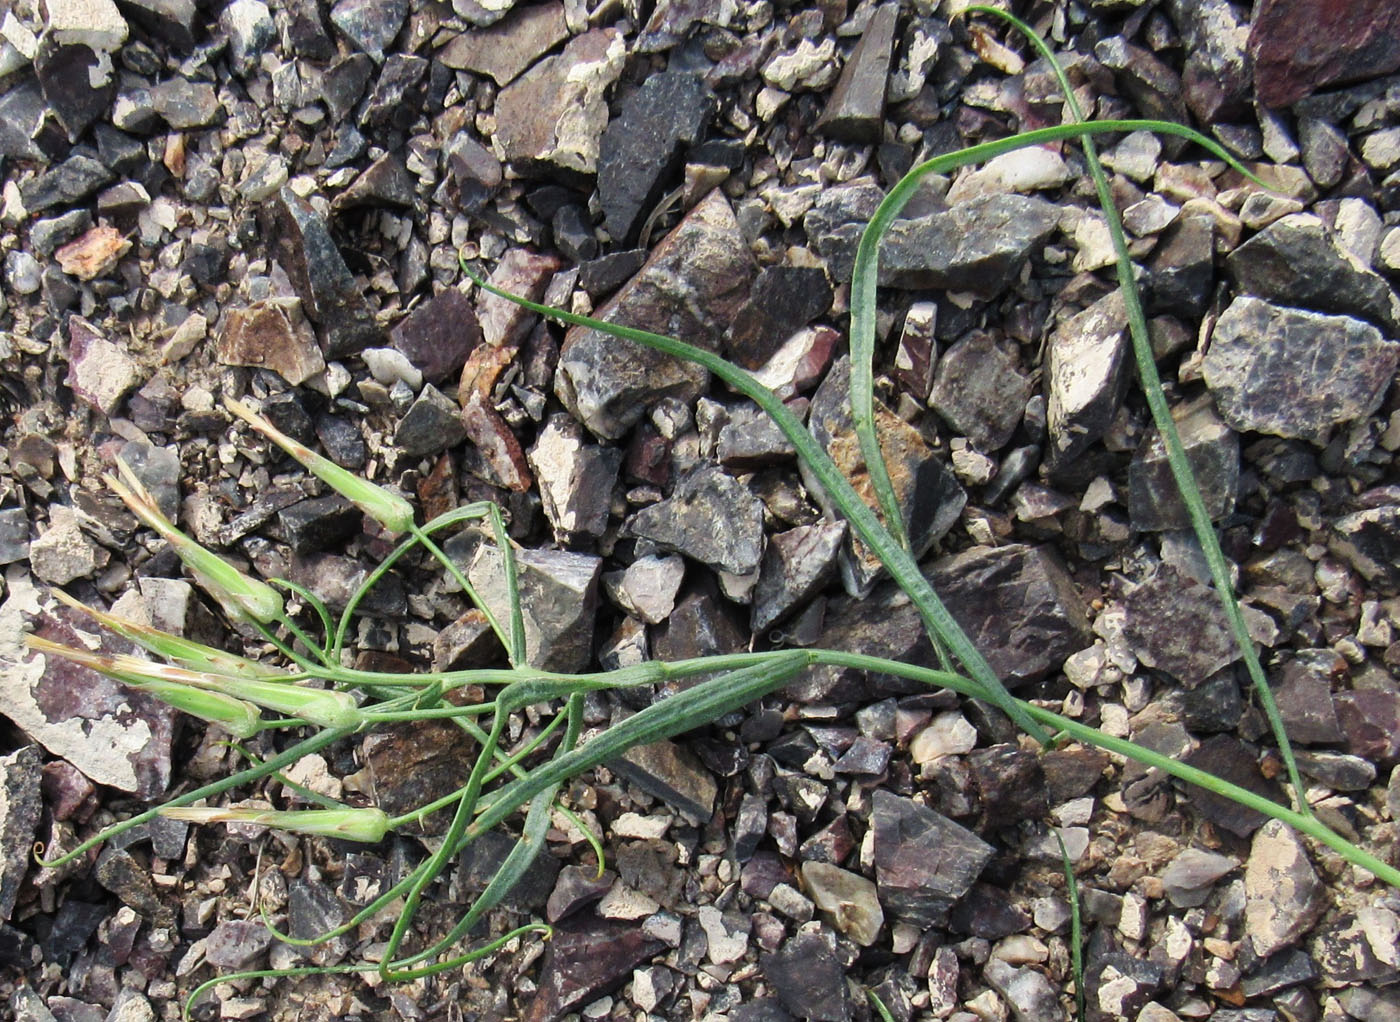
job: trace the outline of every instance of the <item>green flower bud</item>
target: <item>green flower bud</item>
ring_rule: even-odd
[[[158,810],[161,816],[196,823],[239,823],[261,825],[306,834],[376,844],[389,830],[390,817],[377,808],[284,811],[235,808],[172,807]]]
[[[226,399],[225,404],[228,409],[276,444],[311,472],[392,533],[406,532],[413,526],[414,514],[412,505],[400,495],[354,475],[283,433],[241,401]]]
[[[138,519],[165,538],[198,581],[224,608],[231,617],[268,623],[282,616],[283,598],[270,586],[244,574],[176,529],[160,510],[151,496],[125,463],[118,460],[117,464],[124,482],[110,475],[104,476],[104,480],[123,500]]]

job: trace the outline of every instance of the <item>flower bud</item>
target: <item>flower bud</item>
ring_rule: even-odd
[[[389,818],[383,811],[376,808],[283,811],[236,808],[171,807],[158,810],[161,816],[196,823],[237,823],[262,825],[305,834],[376,844],[389,830]]]
[[[137,518],[165,538],[198,581],[224,608],[231,617],[267,623],[281,616],[283,608],[282,598],[271,586],[244,574],[176,529],[159,509],[154,500],[128,466],[118,458],[117,465],[124,482],[110,475],[104,476],[104,480],[123,500]]]
[[[241,401],[226,399],[225,404],[228,409],[276,444],[311,472],[392,533],[401,533],[410,529],[414,521],[413,506],[400,495],[354,475],[283,433]]]

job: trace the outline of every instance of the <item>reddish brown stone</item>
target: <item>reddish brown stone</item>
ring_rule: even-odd
[[[1270,107],[1286,106],[1327,85],[1373,78],[1400,68],[1400,5],[1364,0],[1259,0],[1247,45],[1255,64],[1255,81],[1258,100]]]

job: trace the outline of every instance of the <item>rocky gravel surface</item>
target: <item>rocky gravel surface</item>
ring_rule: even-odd
[[[250,397],[278,427],[344,466],[412,496],[427,518],[470,499],[499,502],[518,541],[530,663],[565,672],[779,645],[821,645],[935,663],[912,610],[803,475],[782,434],[699,368],[582,327],[563,329],[473,288],[458,254],[505,288],[569,309],[672,334],[750,367],[804,419],[858,489],[868,484],[846,403],[849,284],[857,239],[884,192],[917,160],[1067,118],[1049,67],[998,24],[957,17],[954,0],[334,0],[0,0],[0,566],[0,991],[10,1017],[34,1022],[173,1021],[190,989],[220,971],[374,960],[392,919],[304,952],[271,939],[257,908],[297,936],[333,927],[423,856],[447,822],[367,848],[159,821],[59,870],[35,865],[32,843],[64,847],[138,805],[228,772],[237,756],[168,709],[80,668],[22,652],[23,632],[119,653],[130,647],[55,609],[51,589],[237,651],[258,649],[184,579],[173,553],[125,512],[100,479],[122,458],[190,534],[256,573],[294,579],[337,607],[388,547],[378,531],[224,412],[223,397]],[[1039,751],[989,707],[848,670],[822,668],[715,726],[634,752],[568,787],[565,798],[605,840],[606,870],[562,815],[535,867],[485,930],[548,920],[550,942],[515,942],[478,964],[395,987],[356,974],[222,984],[200,1019],[854,1020],[871,1018],[870,989],[898,1020],[1054,1022],[1075,1012],[1062,838],[1082,890],[1087,1017],[1096,1022],[1383,1022],[1400,1017],[1400,895],[1285,826],[1088,747]],[[1204,129],[1272,185],[1267,191],[1177,138],[1110,136],[1101,144],[1150,314],[1154,352],[1320,817],[1391,862],[1400,861],[1400,393],[1400,7],[1361,0],[1100,0],[1014,7],[1051,38],[1093,117],[1162,116]],[[877,424],[915,549],[959,620],[1017,694],[1280,799],[1282,774],[1136,384],[1108,234],[1074,145],[1020,151],[924,184],[885,243],[878,318]],[[378,587],[352,640],[363,665],[444,668],[500,663],[503,651],[455,588],[410,565]],[[298,763],[292,778],[322,794],[405,809],[454,789],[469,751],[454,728],[425,724],[376,733]],[[474,845],[421,918],[445,929],[510,848],[504,837]],[[468,532],[447,543],[492,608],[505,607],[498,552]],[[590,728],[668,693],[591,696]],[[286,800],[276,785],[238,798]]]

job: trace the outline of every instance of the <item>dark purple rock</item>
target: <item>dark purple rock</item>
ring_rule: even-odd
[[[1244,788],[1277,803],[1286,804],[1282,790],[1276,782],[1266,778],[1259,768],[1256,755],[1238,739],[1228,735],[1217,735],[1201,743],[1199,747],[1182,757],[1183,762]],[[1186,784],[1187,801],[1202,817],[1240,837],[1248,837],[1268,819],[1263,814],[1239,805],[1226,797],[1191,784]]]
[[[1229,515],[1234,509],[1239,480],[1239,439],[1236,433],[1221,421],[1210,401],[1206,399],[1176,410],[1174,416],[1178,434],[1208,514],[1216,522]],[[1141,531],[1162,531],[1190,528],[1191,521],[1168,461],[1164,443],[1154,428],[1142,441],[1129,466],[1129,510],[1133,526]]]
[[[569,919],[558,925],[547,945],[537,993],[526,1015],[527,1022],[552,1022],[567,1012],[612,991],[630,979],[634,968],[665,949],[662,941],[646,936],[636,924],[601,920],[588,916]]]
[[[295,387],[325,369],[325,362],[312,329],[295,299],[266,299],[228,313],[215,343],[215,356],[221,364],[264,368],[276,372]]]
[[[83,949],[100,924],[111,912],[110,904],[92,904],[75,897],[68,897],[60,906],[54,918],[51,930],[39,943],[46,959],[66,967],[75,953]]]
[[[767,832],[768,822],[767,799],[760,795],[746,794],[742,798],[731,829],[735,859],[744,864],[751,859]]]
[[[1259,101],[1269,107],[1287,106],[1324,86],[1379,76],[1400,68],[1400,9],[1386,5],[1377,6],[1367,0],[1334,0],[1324,5],[1298,0],[1261,0],[1255,9],[1248,40],[1248,51],[1255,63],[1254,79]]]
[[[1337,519],[1333,526],[1334,534],[1329,546],[1332,551],[1343,558],[1370,583],[1391,594],[1400,588],[1400,505],[1385,505],[1356,512]]]
[[[1117,1022],[1123,1018],[1136,1019],[1144,1006],[1163,988],[1164,970],[1161,965],[1125,953],[1115,948],[1094,955],[1092,946],[1084,972],[1088,1022]]]
[[[362,53],[354,53],[338,60],[325,70],[321,79],[321,95],[329,110],[334,121],[338,124],[347,118],[363,95],[374,69],[374,60]]]
[[[232,919],[219,923],[206,939],[206,961],[215,967],[229,969],[247,968],[256,959],[265,952],[272,942],[272,934],[260,920]]]
[[[609,768],[655,797],[660,798],[697,824],[708,822],[713,812],[717,789],[716,783],[693,752],[672,742],[665,740],[632,748],[608,764]]]
[[[1239,651],[1220,611],[1220,601],[1214,590],[1181,574],[1173,567],[1162,565],[1152,577],[1127,593],[1124,598],[1125,619],[1124,634],[1135,654],[1144,665],[1166,672],[1188,687],[1198,686],[1240,656]],[[1191,642],[1182,642],[1183,635],[1191,635]]]
[[[1389,961],[1382,960],[1376,953],[1386,940],[1394,940],[1380,927],[1374,927],[1377,932],[1371,933],[1361,913],[1348,912],[1316,928],[1309,943],[1312,956],[1320,969],[1326,983],[1339,985],[1360,983],[1384,978],[1393,979],[1396,971],[1393,961],[1393,944],[1385,956]],[[1393,928],[1395,916],[1387,910],[1376,908],[1371,912],[1385,912]]]
[[[332,204],[332,210],[337,213],[352,208],[376,207],[404,209],[413,207],[417,198],[416,181],[407,171],[401,159],[393,154],[386,154],[374,162],[354,180],[346,190],[336,197]]]
[[[1304,168],[1315,183],[1322,188],[1330,188],[1339,183],[1351,159],[1346,136],[1332,124],[1314,117],[1300,117],[1298,127],[1298,134]]]
[[[467,437],[457,404],[428,383],[399,422],[395,430],[394,441],[401,451],[410,457],[417,458],[439,453],[460,443]]]
[[[871,825],[874,831],[873,852],[880,903],[896,917],[920,927],[943,925],[953,904],[966,895],[992,856],[995,850],[969,831],[921,804],[877,788],[873,794]]]
[[[281,538],[298,556],[329,549],[360,533],[363,513],[341,495],[332,493],[327,496],[303,500],[284,509],[276,516]]]
[[[498,86],[506,86],[540,58],[569,37],[563,4],[556,2],[514,7],[500,22],[488,27],[469,29],[452,39],[438,52],[437,59],[445,66],[458,70],[468,70],[491,76]]]
[[[174,924],[174,915],[170,906],[158,896],[148,869],[125,850],[109,846],[100,854],[95,870],[95,876],[101,885],[116,896],[120,901],[148,919],[154,926],[169,926]]]
[[[1400,299],[1386,280],[1354,258],[1318,216],[1300,213],[1280,218],[1233,251],[1226,260],[1226,270],[1237,288],[1244,293],[1297,308],[1354,317],[1370,321],[1394,338],[1400,329]]]
[[[458,289],[449,289],[420,305],[391,330],[389,336],[392,346],[406,356],[413,365],[421,371],[427,382],[436,384],[460,372],[471,352],[482,341],[482,332],[470,300]]]
[[[47,31],[41,38],[33,66],[38,82],[53,113],[66,130],[71,140],[77,140],[95,121],[109,110],[116,85],[109,53],[100,53],[84,45],[60,45]]]
[[[1149,261],[1151,298],[1148,313],[1162,312],[1183,315],[1201,312],[1209,296],[1214,274],[1214,219],[1207,215],[1179,218],[1162,236]]]
[[[755,267],[726,198],[718,190],[700,202],[655,249],[643,269],[595,314],[596,318],[625,325],[644,327],[666,324],[671,335],[710,350],[719,350],[734,317],[748,296]],[[556,377],[555,391],[567,408],[601,439],[617,439],[635,424],[656,400],[668,396],[690,401],[704,390],[709,374],[697,366],[588,328],[574,327],[566,334]]]
[[[1114,36],[1097,42],[1093,54],[1103,66],[1111,70],[1121,93],[1131,100],[1144,117],[1170,120],[1182,124],[1190,118],[1182,94],[1181,81],[1175,72],[1148,50],[1131,44],[1122,36]]]
[[[838,554],[845,536],[845,523],[827,523],[801,527],[773,535],[764,550],[759,579],[753,594],[751,626],[755,634],[761,634],[803,606],[822,589],[835,571]]]
[[[852,1014],[844,969],[837,955],[834,937],[827,931],[816,933],[807,931],[790,938],[776,953],[760,955],[760,968],[784,1007],[795,1016],[815,1022],[849,1022]]]
[[[851,745],[833,764],[833,771],[839,774],[855,775],[867,777],[877,777],[884,774],[888,766],[892,752],[891,745],[862,735],[857,737]]]
[[[1388,769],[1400,762],[1400,694],[1374,689],[1359,689],[1354,691],[1338,693],[1334,699],[1337,716],[1348,752],[1373,762],[1379,767]]]
[[[324,447],[327,456],[339,466],[352,470],[362,467],[367,457],[367,448],[358,428],[350,419],[341,416],[328,414],[317,417],[315,424],[315,435]]]
[[[1032,921],[1030,915],[1014,902],[1014,896],[1004,888],[979,882],[953,909],[949,918],[949,929],[953,932],[995,941],[1007,936],[1029,931]]]
[[[1021,367],[1013,346],[999,345],[990,335],[979,331],[952,346],[939,361],[929,402],[932,409],[961,435],[966,436],[980,452],[990,454],[1000,450],[1012,437],[1033,389],[1031,380]]]
[[[604,213],[604,224],[616,245],[634,241],[643,221],[670,186],[685,148],[700,142],[717,109],[716,98],[698,75],[667,71],[648,75],[639,89],[624,98],[619,114],[610,122],[601,139],[598,166],[598,194]]]
[[[622,534],[652,541],[664,549],[678,552],[717,569],[739,575],[748,575],[758,569],[762,552],[763,504],[744,486],[715,466],[703,465],[678,481],[672,497],[636,512],[624,525]]]
[[[985,748],[972,750],[967,759],[982,805],[983,819],[987,827],[1013,826],[1023,820],[1038,820],[1044,818],[1049,809],[1045,776],[1037,755],[1008,744],[1000,744]]]
[[[391,815],[402,814],[448,794],[460,786],[459,775],[462,761],[472,753],[473,743],[460,729],[444,721],[424,720],[392,725],[365,736],[360,747],[360,759],[365,765],[365,777],[369,793],[378,807]],[[451,822],[450,811],[441,811],[424,818],[421,833],[441,834]]]
[[[1325,649],[1298,650],[1284,666],[1272,685],[1273,694],[1289,738],[1296,743],[1338,744],[1344,741],[1331,693],[1332,678],[1346,674],[1346,663],[1335,652]]]
[[[517,844],[516,838],[501,831],[487,831],[471,842],[460,857],[458,874],[454,877],[454,893],[465,901],[470,901],[485,890]],[[560,860],[551,855],[538,853],[501,902],[504,907],[517,912],[536,912],[546,906],[561,868]]]
[[[1058,668],[1069,655],[1085,647],[1090,639],[1086,606],[1053,549],[1015,544],[997,548],[975,548],[935,561],[928,574],[936,590],[979,649],[984,650],[994,671],[1010,687],[1031,682]]]
[[[832,303],[833,291],[824,271],[820,267],[770,266],[759,271],[748,299],[737,314],[727,346],[728,356],[747,369],[760,369],[787,339],[811,321],[826,314]]]
[[[545,917],[551,925],[555,924],[601,898],[613,885],[618,877],[610,870],[605,870],[600,874],[594,869],[576,865],[566,865],[560,871],[545,906]]]
[[[859,41],[848,60],[823,112],[814,126],[818,133],[844,141],[866,144],[880,142],[884,103],[892,49],[898,18],[899,4],[885,4],[877,8],[867,23]]]

